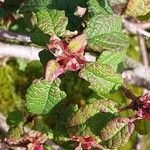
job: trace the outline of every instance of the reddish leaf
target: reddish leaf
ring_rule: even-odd
[[[47,44],[47,46],[51,53],[52,52],[56,57],[62,54],[64,50],[64,44],[62,40],[60,39],[55,35],[53,35],[50,39],[50,44]]]
[[[64,73],[65,71],[64,67],[63,66],[62,68],[58,62],[54,60],[50,60],[47,64],[46,66],[45,75],[45,79],[48,81],[54,80],[55,79],[60,75]]]
[[[140,98],[139,107],[137,114],[138,117],[143,118],[149,120],[150,120],[150,95],[148,94],[145,95]]]
[[[83,34],[78,36],[77,36],[70,41],[68,47],[67,46],[67,51],[72,54],[73,52],[73,54],[82,55],[84,54],[84,50],[87,44],[86,35],[87,34]]]

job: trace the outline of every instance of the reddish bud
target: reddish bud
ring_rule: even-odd
[[[55,62],[55,60],[52,60],[47,63],[47,65],[45,75],[46,80],[50,81],[55,79],[56,78],[61,74],[68,70],[72,71],[76,71],[80,69],[84,66],[85,62],[86,62],[84,56],[83,57],[85,47],[86,47],[87,42],[86,39],[86,35],[84,34],[77,36],[70,41],[68,45],[63,41],[56,36],[57,35],[53,35],[50,40],[50,44],[47,45],[50,51],[51,52],[57,57]]]

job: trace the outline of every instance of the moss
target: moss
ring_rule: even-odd
[[[15,93],[15,84],[14,79],[15,73],[11,67],[7,66],[4,66],[0,67],[0,112],[1,112],[5,115],[6,115],[10,112],[14,110],[14,108],[19,107],[21,103],[20,96]]]

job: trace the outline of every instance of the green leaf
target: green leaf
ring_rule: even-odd
[[[120,68],[119,68],[121,64],[121,63],[125,57],[126,55],[126,51],[118,51],[116,52],[104,51],[97,60],[99,62],[103,64],[107,64],[111,66],[114,71],[117,71],[119,69],[120,71]]]
[[[51,8],[52,2],[52,0],[26,0],[25,3],[21,9],[21,12],[32,11],[36,12],[37,11],[41,10],[42,9]]]
[[[106,14],[112,14],[113,12],[110,6],[109,5],[107,0],[88,0],[87,5],[88,3],[88,7],[89,13],[94,14],[99,14],[97,13]]]
[[[84,32],[87,34],[88,42],[88,44],[93,50],[101,52],[103,50],[101,49],[114,50],[122,50],[127,48],[128,46],[128,41],[125,35],[121,32],[122,26],[122,24],[121,17],[116,15],[106,15],[98,14],[96,15],[90,19],[88,23],[87,22],[87,27]]]
[[[82,107],[71,116],[68,122],[69,127],[76,126],[84,123],[89,119],[96,114],[102,112],[100,111],[104,112],[108,112],[112,113],[117,112],[117,109],[115,108],[116,104],[115,102],[108,100],[110,101],[101,100],[97,100],[93,102],[93,103],[85,105],[86,106]]]
[[[135,17],[139,16],[143,16],[150,12],[150,1],[148,0],[129,0],[127,5],[126,12],[125,10],[126,15],[132,16]]]
[[[120,75],[114,72],[110,66],[109,65],[101,64],[98,62],[95,63],[87,64],[87,66],[80,71],[80,77],[84,79],[89,82],[91,86],[90,85],[91,90],[92,88],[99,96],[104,97],[102,96],[110,93],[113,92],[119,88],[123,82],[123,81]]]
[[[51,82],[47,82],[43,80],[41,81],[37,81],[37,82],[32,84],[27,91],[26,100],[27,98],[27,108],[30,113],[37,114],[46,114],[50,112],[62,99],[66,97],[66,94],[62,91],[59,88],[60,83],[61,83],[59,79],[57,79]]]
[[[59,112],[57,116],[58,116],[57,123],[57,124],[61,125],[65,125],[67,120],[68,120],[68,119],[72,114],[73,113],[77,111],[78,109],[78,105],[74,104],[72,104],[66,107],[66,108]]]
[[[105,146],[106,144],[107,148],[111,149],[115,149],[123,145],[128,142],[129,139],[134,129],[134,123],[130,122],[130,119],[126,118],[116,118],[111,121],[104,127],[100,133],[100,137],[104,144]]]
[[[85,105],[86,106],[82,107],[70,116],[68,121],[67,124],[68,133],[72,135],[76,135],[91,136],[97,137],[100,131],[105,125],[105,124],[113,118],[115,117],[115,114],[117,111],[116,107],[115,109],[116,104],[115,102],[108,100],[110,101],[101,100],[97,100],[93,102],[93,103]]]
[[[64,11],[52,10],[49,11],[45,10],[40,10],[40,11],[36,13],[37,21],[37,27],[45,34],[51,35],[56,34],[56,35],[61,36],[65,33],[67,24],[68,24],[68,20],[66,16],[65,17],[65,13]]]
[[[150,133],[150,122],[147,120],[137,120],[135,126],[135,130],[141,135],[145,135]]]

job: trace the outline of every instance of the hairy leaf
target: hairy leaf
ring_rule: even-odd
[[[100,52],[103,50],[101,49],[114,50],[122,50],[127,48],[128,46],[128,41],[125,35],[121,32],[122,26],[121,17],[114,15],[106,15],[98,14],[96,15],[90,19],[87,25],[87,27],[84,32],[87,34],[88,41],[88,45],[93,49]]]
[[[90,64],[89,64],[84,68],[80,71],[80,77],[83,78],[89,82],[91,86],[89,87],[94,90],[98,95],[103,97],[103,95],[113,92],[119,88],[123,82],[123,81],[120,75],[114,72],[110,66],[109,65],[101,64],[98,62]]]
[[[64,97],[65,99],[66,94],[62,91],[59,89],[60,81],[59,79],[58,79],[51,82],[47,82],[43,80],[41,81],[37,81],[37,82],[32,84],[29,88],[27,92],[26,98],[27,100],[27,108],[30,113],[37,114],[46,114],[50,112]]]
[[[115,109],[116,103],[112,101],[99,100],[94,101],[93,103],[85,105],[86,106],[82,107],[76,112],[71,116],[68,122],[68,123],[70,127],[82,124],[84,123],[89,119],[96,114],[100,112],[108,112],[112,113],[117,112],[117,111],[116,107]]]
[[[104,140],[104,144],[108,147],[107,148],[111,149],[115,149],[125,144],[129,139],[134,129],[134,125],[131,121],[130,123],[130,119],[126,118],[115,118],[115,119],[111,121],[104,127],[100,133],[100,137],[103,142]]]
[[[52,0],[26,0],[25,3],[21,9],[21,11],[25,12],[28,11],[34,11],[34,12],[38,11],[42,9],[51,8],[52,2]]]
[[[51,35],[55,34],[59,36],[61,36],[65,33],[67,24],[68,24],[68,20],[66,16],[65,17],[65,13],[64,11],[52,10],[49,11],[45,10],[40,10],[40,11],[36,13],[37,21],[37,25],[40,30],[43,31],[44,34],[48,34]]]
[[[139,16],[143,16],[150,12],[150,0],[129,0],[127,5],[126,12],[125,10],[126,15],[132,16],[135,17]]]
[[[112,101],[96,100],[98,101],[96,101],[81,108],[70,116],[68,121],[67,124],[68,133],[72,135],[92,136],[97,137],[100,131],[105,125],[105,124],[113,118],[115,117],[114,113],[118,111],[117,110],[115,107],[116,103]]]
[[[122,51],[114,52],[107,51],[103,52],[100,56],[97,61],[103,64],[107,64],[111,66],[114,71],[117,71],[119,68],[119,66],[125,57],[126,53],[126,51]]]
[[[60,67],[59,63],[52,59],[53,60],[48,61],[47,66],[46,64],[45,74],[45,78],[47,81],[51,81],[55,79],[61,74],[65,72],[65,70],[64,69]]]
[[[90,13],[95,14],[101,13],[102,14],[109,14],[113,13],[113,12],[110,6],[109,5],[107,0],[102,1],[100,0],[88,0],[87,4],[88,2],[88,9]]]

